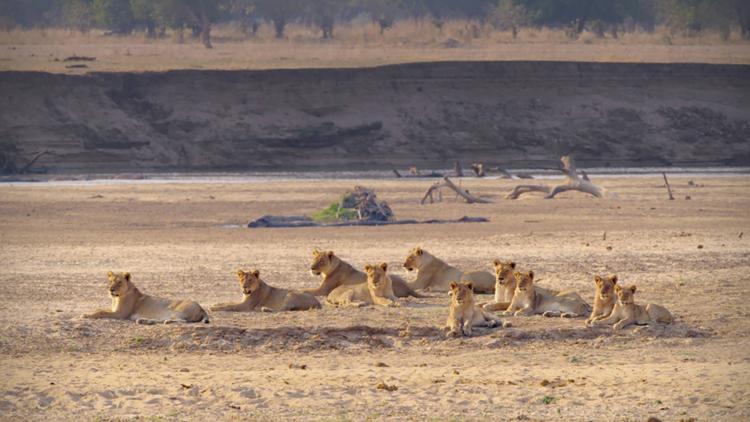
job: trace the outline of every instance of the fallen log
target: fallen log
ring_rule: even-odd
[[[456,185],[447,177],[443,177],[443,182],[436,183],[430,186],[420,202],[422,206],[429,197],[430,203],[434,203],[433,193],[443,188],[448,188],[454,191],[468,203],[490,203],[490,202],[482,198],[477,197],[469,193],[468,191],[461,188]]]
[[[517,186],[505,197],[508,199],[516,199],[522,194],[530,192],[542,192],[547,193],[544,199],[551,199],[560,193],[573,190],[589,194],[600,199],[605,193],[605,189],[593,183],[583,170],[579,176],[574,162],[571,156],[566,155],[561,157],[562,166],[561,170],[566,178],[565,183],[557,185],[551,187],[543,185],[523,185]]]
[[[453,220],[430,219],[421,221],[412,219],[402,220],[381,221],[371,220],[355,220],[329,223],[317,222],[306,216],[283,216],[265,215],[257,219],[250,221],[247,226],[249,228],[285,228],[308,227],[335,227],[358,226],[375,226],[394,225],[417,224],[439,224],[462,223],[472,223],[489,222],[489,219],[482,217],[469,217],[465,216],[459,219]]]

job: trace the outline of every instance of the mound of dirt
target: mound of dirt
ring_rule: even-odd
[[[330,69],[243,71],[173,71],[161,73],[94,73],[76,76],[30,72],[0,72],[0,149],[16,151],[21,163],[43,149],[51,151],[37,165],[58,172],[113,172],[155,170],[271,170],[387,169],[395,167],[448,168],[454,160],[504,163],[505,167],[554,166],[555,157],[572,152],[582,165],[750,165],[750,66],[734,65],[535,62],[447,62],[387,66],[367,69]]]

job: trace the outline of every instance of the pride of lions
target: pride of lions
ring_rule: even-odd
[[[325,296],[327,304],[337,307],[377,305],[389,307],[402,306],[398,299],[410,296],[421,298],[429,297],[417,292],[450,292],[449,314],[446,325],[447,336],[471,336],[473,327],[509,326],[492,312],[515,316],[536,314],[574,318],[589,315],[586,322],[589,326],[610,325],[618,331],[632,324],[672,323],[673,318],[668,310],[656,304],[638,305],[634,300],[636,286],[620,286],[616,275],[606,277],[594,276],[596,290],[593,308],[577,292],[552,290],[535,284],[533,271],[516,272],[516,263],[494,260],[495,275],[485,271],[463,272],[439,259],[419,246],[410,251],[403,265],[409,271],[416,271],[416,280],[408,284],[402,277],[389,275],[387,263],[366,266],[362,273],[330,251],[314,251],[310,270],[315,275],[322,275],[323,279],[318,289],[290,290],[273,287],[261,279],[259,270],[245,271],[241,269],[236,272],[243,296],[241,302],[218,304],[210,307],[210,311],[292,311],[316,309],[322,307],[316,296]],[[83,316],[89,318],[127,319],[143,324],[209,322],[209,314],[200,304],[190,300],[170,300],[143,294],[132,282],[130,272],[114,273],[110,271],[108,277],[112,305],[110,310],[100,310]],[[482,304],[475,304],[474,293],[494,293],[494,301]]]

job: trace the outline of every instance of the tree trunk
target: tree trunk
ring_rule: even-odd
[[[518,32],[518,27],[514,25],[511,29],[512,29],[512,38],[515,40],[517,38]]]
[[[275,38],[280,39],[284,38],[284,32],[286,23],[285,19],[281,18],[276,18],[278,19],[273,20],[273,22],[275,30]]]
[[[156,38],[156,30],[154,22],[150,21],[146,23],[146,27],[147,31],[146,32],[147,38],[151,39]]]
[[[567,179],[565,183],[552,187],[541,185],[523,185],[517,186],[505,197],[508,199],[517,199],[521,194],[529,192],[543,192],[547,193],[544,199],[551,199],[560,193],[573,190],[589,194],[598,198],[603,197],[607,191],[591,182],[585,172],[582,172],[583,176],[579,176],[572,157],[568,156],[564,156],[560,159],[563,165],[562,171],[565,175]]]
[[[206,21],[204,21],[201,31],[200,38],[201,36],[201,41],[205,48],[208,49],[212,49],[211,36],[210,37],[211,27],[211,23]]]

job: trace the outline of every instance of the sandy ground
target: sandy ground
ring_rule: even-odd
[[[533,195],[514,202],[501,199],[512,181],[464,179],[463,185],[495,202],[484,206],[452,202],[421,206],[417,202],[431,180],[367,181],[401,218],[456,218],[464,215],[489,217],[491,223],[365,228],[252,229],[223,227],[269,213],[302,214],[321,208],[359,180],[250,183],[0,185],[0,376],[0,418],[7,420],[125,419],[137,416],[164,420],[259,419],[364,419],[627,420],[748,420],[750,416],[750,329],[747,323],[750,263],[750,176],[704,177],[673,177],[677,200],[668,202],[660,177],[596,178],[619,196],[599,201],[570,192],[550,201]],[[403,308],[324,309],[297,313],[213,313],[211,325],[142,326],[127,322],[80,320],[79,314],[108,305],[105,272],[129,270],[142,291],[167,297],[189,297],[207,305],[240,297],[233,273],[238,267],[259,268],[267,282],[286,288],[313,287],[320,281],[308,272],[311,248],[329,248],[358,266],[384,259],[396,273],[412,279],[400,266],[409,249],[418,244],[463,269],[489,269],[492,258],[512,259],[537,273],[545,286],[576,289],[592,302],[594,274],[617,273],[624,284],[638,284],[637,301],[666,305],[678,319],[671,327],[635,327],[616,334],[608,328],[586,329],[582,320],[535,317],[508,318],[513,328],[478,330],[472,338],[446,340],[441,329],[448,312],[446,296],[405,300]],[[394,392],[376,388],[379,383],[397,387]]]

